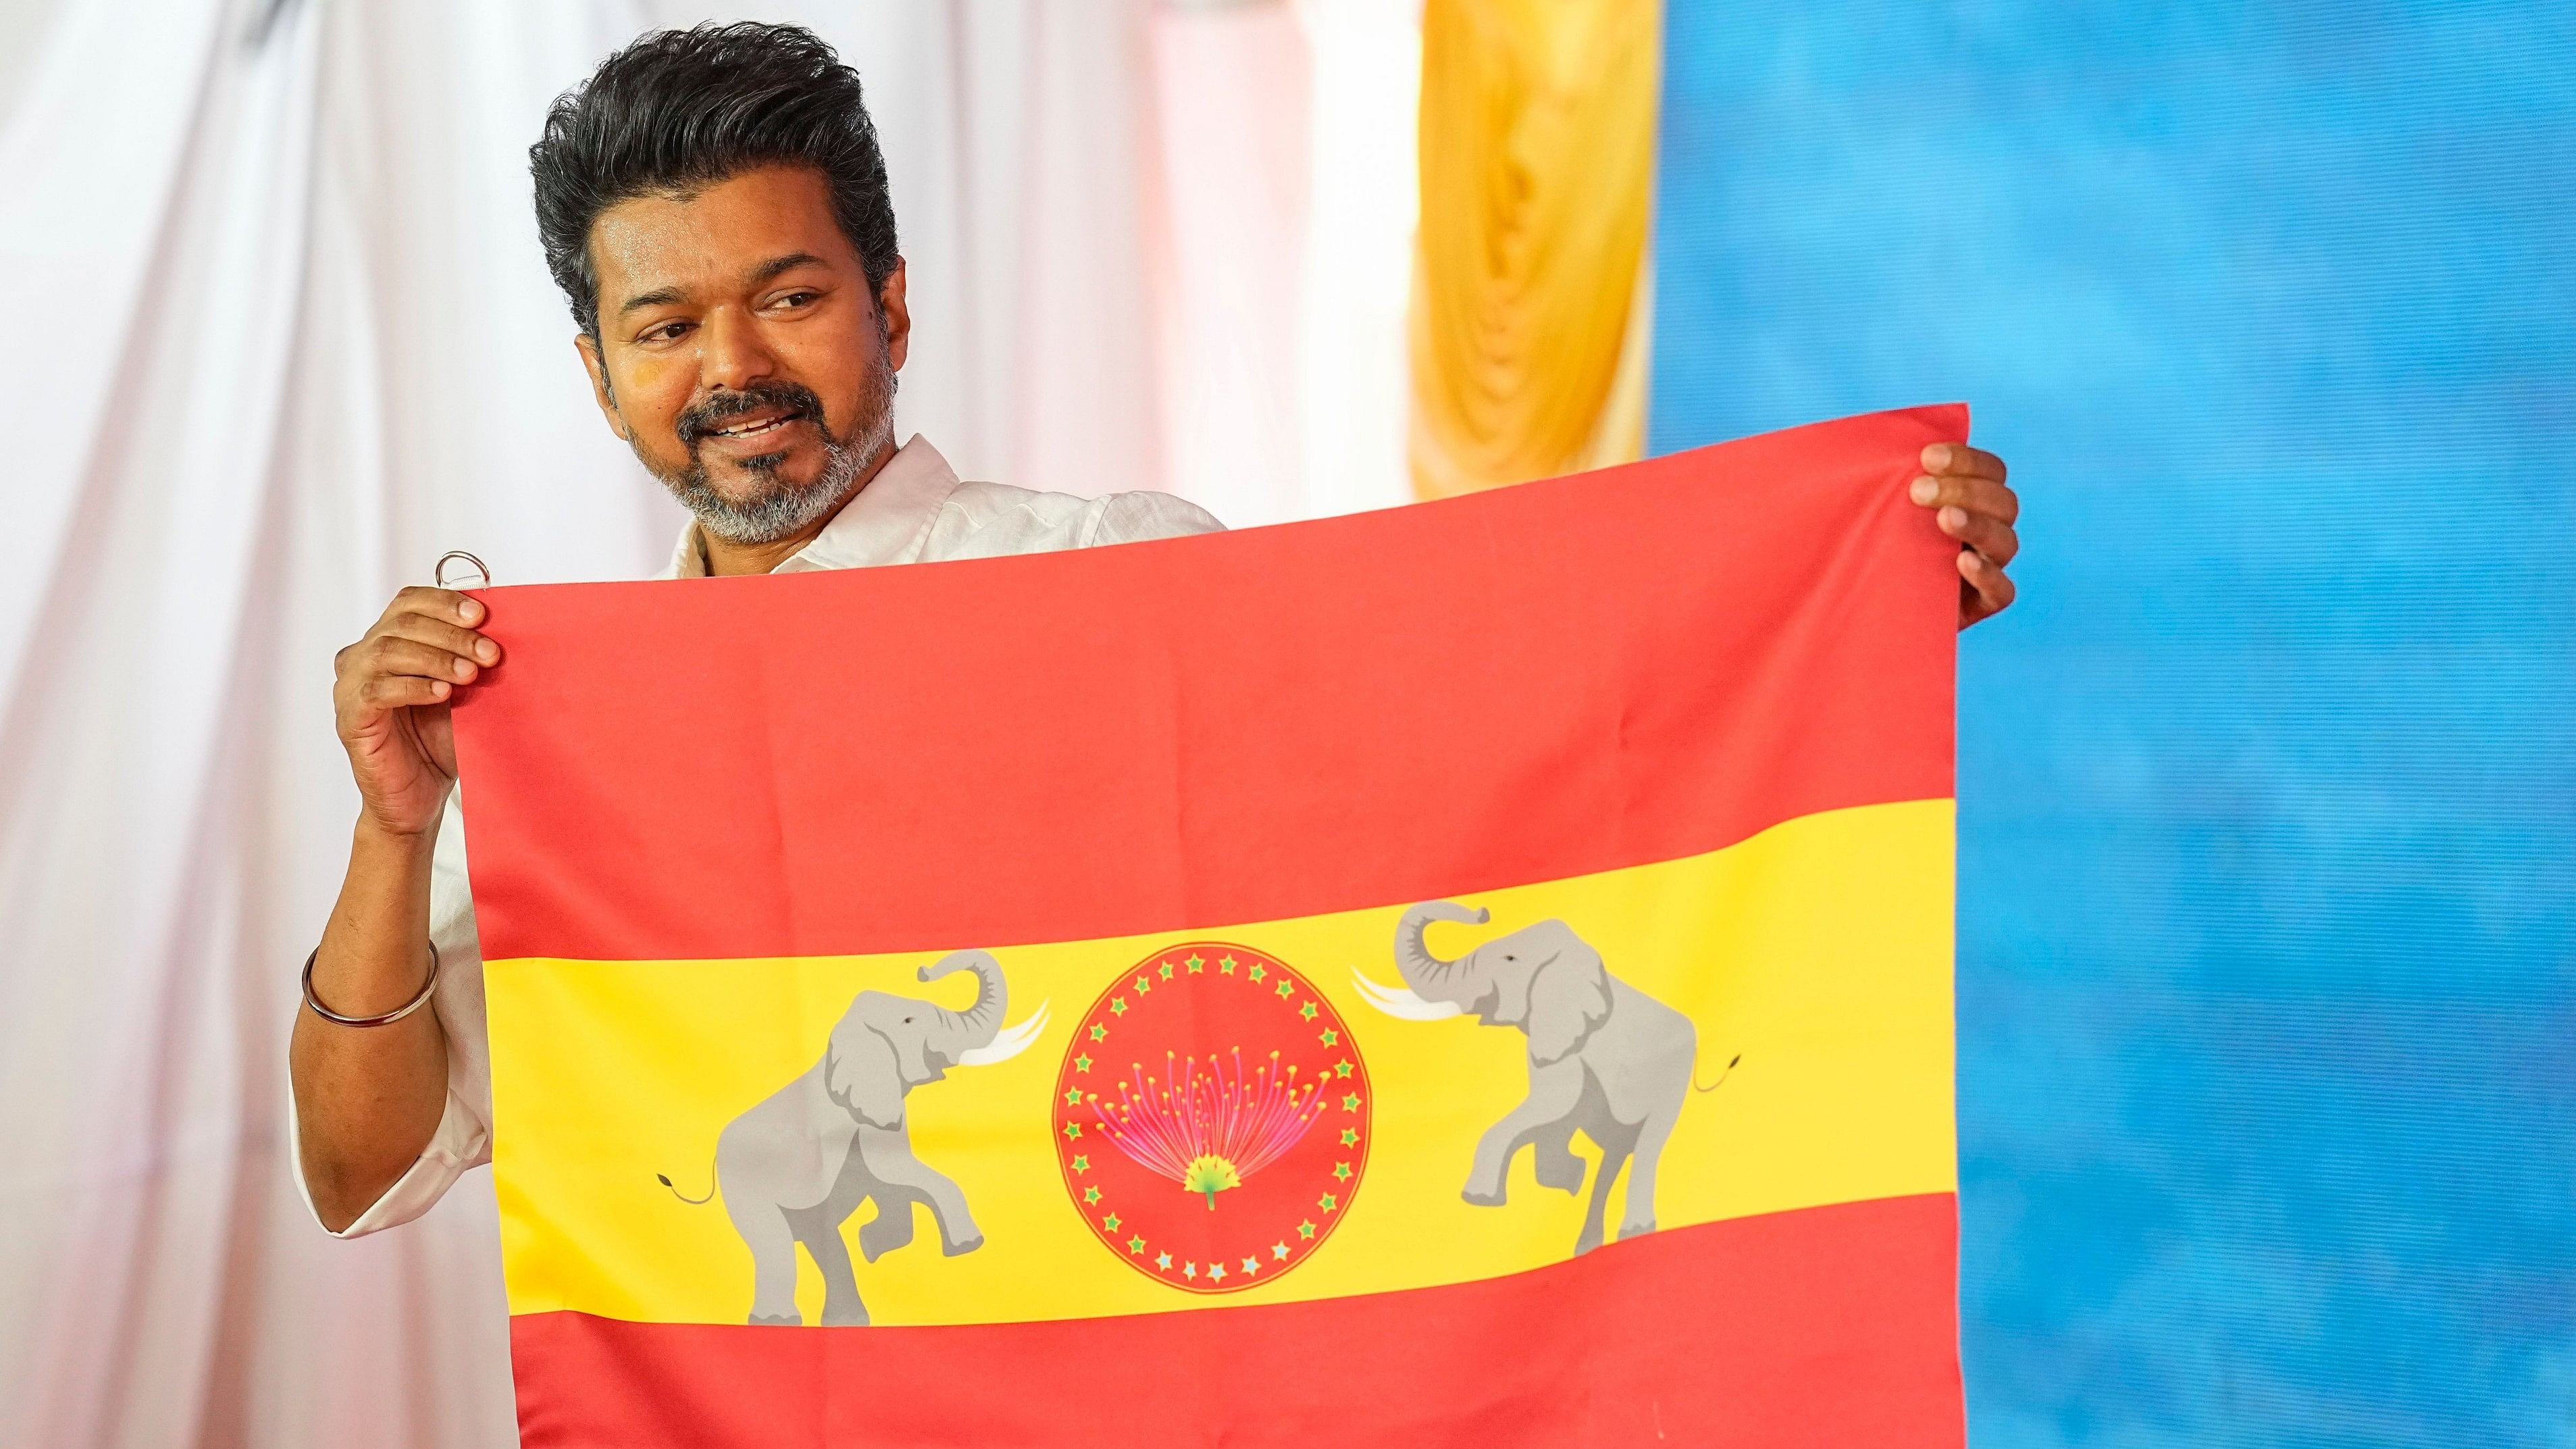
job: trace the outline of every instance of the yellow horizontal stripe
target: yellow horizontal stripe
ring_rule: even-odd
[[[1527,1092],[1526,1038],[1468,1017],[1421,1023],[1379,1014],[1353,988],[1351,968],[1397,986],[1390,945],[1400,906],[1213,930],[999,949],[1016,1022],[1047,1001],[1051,1026],[1030,1051],[999,1065],[957,1068],[907,1099],[914,1151],[960,1185],[987,1240],[979,1250],[946,1258],[925,1209],[914,1242],[856,1270],[873,1323],[926,1324],[1050,1319],[1308,1299],[1463,1282],[1535,1268],[1570,1257],[1586,1199],[1535,1184],[1528,1150],[1515,1156],[1506,1206],[1472,1207],[1460,1197],[1477,1137]],[[1493,913],[1489,926],[1435,925],[1430,946],[1447,957],[1502,931],[1554,916],[1599,948],[1612,974],[1693,1018],[1703,1083],[1740,1053],[1743,1062],[1714,1093],[1690,1095],[1663,1155],[1656,1219],[1665,1228],[1795,1208],[1955,1188],[1951,966],[1953,804],[1939,799],[1806,816],[1709,855],[1465,897]],[[970,975],[922,986],[913,972],[937,954],[688,962],[503,961],[486,966],[497,1126],[494,1163],[512,1312],[571,1309],[633,1321],[743,1322],[751,1299],[751,1258],[719,1203],[686,1206],[654,1178],[663,1172],[694,1196],[708,1190],[713,1145],[727,1122],[810,1067],[856,991],[872,988],[960,1005],[973,997]],[[1239,1293],[1197,1297],[1155,1281],[1115,1257],[1077,1213],[1051,1140],[1050,1097],[1083,1015],[1110,981],[1165,945],[1208,938],[1238,942],[1293,964],[1349,1023],[1376,1097],[1363,1178],[1331,1235],[1291,1272]],[[800,1251],[798,1301],[808,1323],[819,1321],[821,1279]],[[872,1207],[843,1226],[851,1243]]]

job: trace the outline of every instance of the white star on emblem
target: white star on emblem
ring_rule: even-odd
[[[1246,1275],[1256,1274],[1259,1266],[1257,1256],[1248,1256],[1242,1260],[1242,1270]]]
[[[1183,1270],[1185,1278],[1195,1279],[1197,1272],[1195,1262],[1184,1263]]]
[[[1212,1263],[1208,1271],[1209,1281],[1221,1281],[1226,1275],[1226,1269],[1222,1263]]]
[[[1289,1255],[1290,1251],[1287,1245],[1283,1242],[1273,1244],[1272,1250],[1275,1260],[1285,1260]]]
[[[1159,1269],[1167,1271],[1172,1267],[1172,1256],[1166,1251],[1157,1256],[1157,1265]]]

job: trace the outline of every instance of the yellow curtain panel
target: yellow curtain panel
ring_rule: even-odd
[[[1424,10],[1419,142],[1421,212],[1411,313],[1412,471],[1417,494],[1428,499],[1630,460],[1642,455],[1650,279],[1646,246],[1659,78],[1661,0],[1428,0]]]

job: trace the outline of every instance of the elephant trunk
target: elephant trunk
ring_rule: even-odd
[[[1394,948],[1396,963],[1407,986],[1417,995],[1429,1000],[1457,1002],[1456,992],[1448,989],[1448,977],[1458,961],[1439,958],[1429,952],[1425,943],[1426,926],[1433,920],[1481,925],[1490,918],[1487,910],[1466,908],[1445,900],[1417,904],[1406,911],[1396,928]]]
[[[940,1010],[943,1030],[937,1035],[937,1050],[953,1064],[962,1053],[991,1045],[999,1030],[1007,1005],[1007,984],[997,961],[981,950],[955,952],[936,963],[921,968],[919,975],[927,983],[962,969],[974,971],[980,986],[975,1001],[963,1011]]]

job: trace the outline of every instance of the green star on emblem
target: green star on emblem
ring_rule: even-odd
[[[1336,1077],[1347,1078],[1352,1074],[1353,1064],[1345,1057],[1335,1063],[1333,1070]]]
[[[1359,1134],[1357,1130],[1352,1128],[1346,1128],[1341,1131],[1340,1137],[1341,1145],[1348,1146],[1356,1145],[1359,1139]]]
[[[1234,974],[1235,960],[1230,955],[1220,958],[1219,965],[1221,974]]]
[[[1086,1205],[1096,1205],[1102,1194],[1096,1186],[1086,1188],[1084,1194],[1084,1201]]]
[[[1090,1028],[1090,1039],[1096,1042],[1104,1039],[1108,1033],[1106,1025],[1094,1024]]]
[[[1342,1106],[1344,1110],[1354,1112],[1358,1109],[1361,1099],[1356,1093],[1343,1095]]]
[[[1331,1029],[1325,1029],[1320,1034],[1319,1039],[1322,1045],[1329,1048],[1338,1044],[1338,1033]]]
[[[1289,1256],[1290,1250],[1285,1241],[1273,1244],[1271,1249],[1274,1260],[1283,1261]]]
[[[1347,1181],[1352,1174],[1348,1161],[1337,1162],[1332,1174],[1337,1180]]]
[[[1281,981],[1277,987],[1276,994],[1283,999],[1292,995],[1295,989],[1294,984],[1288,981]]]
[[[1174,973],[1174,966],[1168,961],[1163,961],[1159,967],[1159,974],[1162,979],[1167,980],[1173,979]]]
[[[1119,1229],[1121,1221],[1114,1212],[1105,1216],[1103,1220],[1103,1226],[1113,1233]]]
[[[1319,1209],[1326,1212],[1331,1212],[1337,1210],[1337,1199],[1334,1194],[1326,1193],[1319,1198]]]
[[[1110,1006],[1113,1015],[1122,1015],[1127,1010],[1127,1006],[1123,998],[1117,998],[1113,997]]]
[[[1086,1055],[1078,1055],[1075,1059],[1075,1066],[1077,1071],[1087,1073],[1091,1068],[1093,1060]]]
[[[1263,980],[1267,974],[1266,969],[1261,963],[1256,962],[1248,968],[1247,975],[1251,980],[1257,982]]]
[[[1151,978],[1140,974],[1133,983],[1134,988],[1140,995],[1150,992],[1152,985]]]
[[[1081,1091],[1077,1088],[1068,1088],[1064,1095],[1064,1100],[1068,1106],[1079,1105],[1081,1098]]]
[[[1304,1220],[1299,1225],[1298,1230],[1301,1240],[1311,1240],[1315,1238],[1317,1227],[1311,1220]]]
[[[1086,1155],[1077,1155],[1072,1159],[1071,1170],[1077,1173],[1088,1172],[1088,1160]]]
[[[1300,1008],[1299,1013],[1302,1018],[1311,1022],[1319,1013],[1319,1009],[1313,1001],[1306,1001]]]
[[[1081,1123],[1066,1123],[1064,1129],[1064,1135],[1070,1140],[1080,1138],[1082,1134]]]
[[[1186,964],[1189,970],[1195,973],[1201,971],[1205,960],[1195,954],[1186,960]]]
[[[1127,1245],[1131,1254],[1137,1254],[1141,1255],[1147,1245],[1145,1240],[1140,1237],[1132,1237]]]

